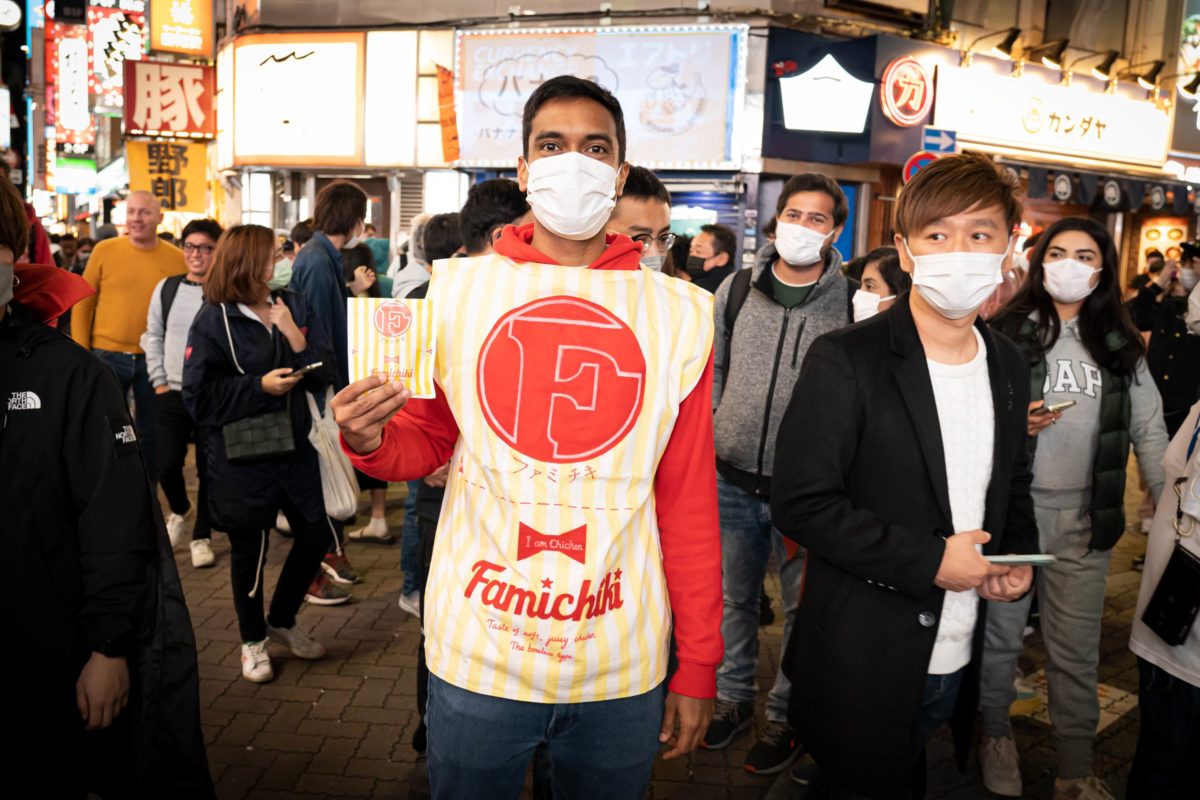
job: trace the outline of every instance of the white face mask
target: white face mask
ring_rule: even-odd
[[[1053,299],[1061,303],[1072,303],[1082,300],[1090,295],[1094,288],[1090,283],[1092,276],[1100,271],[1075,259],[1069,258],[1043,264],[1044,286]]]
[[[529,162],[526,198],[538,222],[555,234],[564,238],[578,241],[592,238],[604,228],[616,203],[616,189],[617,171],[609,165],[579,153],[564,153]]]
[[[895,295],[883,297],[859,288],[852,297],[853,315],[856,323],[874,316],[878,314],[880,305],[883,301],[895,299]]]
[[[275,263],[272,278],[267,282],[269,287],[273,290],[281,289],[286,287],[290,281],[292,273],[292,261],[285,257]]]
[[[1008,254],[1008,249],[1002,253],[954,252],[914,256],[905,239],[905,248],[914,263],[913,284],[923,298],[943,316],[949,319],[960,319],[968,316],[980,307],[1003,281],[1002,266]]]
[[[4,308],[12,301],[14,292],[14,265],[0,265],[0,309]]]
[[[821,260],[824,247],[831,234],[823,234],[799,224],[777,222],[775,246],[780,257],[788,264],[799,267],[809,266]]]
[[[1200,281],[1200,277],[1194,269],[1185,267],[1180,270],[1179,276],[1179,280],[1184,289],[1190,292]]]
[[[643,255],[640,261],[643,266],[653,271],[662,272],[666,257],[663,255]]]

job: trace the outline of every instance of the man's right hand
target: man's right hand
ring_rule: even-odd
[[[382,430],[386,424],[410,399],[411,393],[399,383],[377,375],[360,380],[349,385],[336,394],[331,403],[338,426],[345,442],[356,453],[366,455],[379,448],[382,440]]]
[[[154,387],[154,391],[156,395],[160,395],[168,393],[170,389],[169,385],[163,384]]]
[[[981,529],[954,534],[946,539],[945,551],[934,582],[939,587],[948,591],[962,591],[979,588],[989,576],[1007,574],[1009,567],[991,564],[977,551],[976,546],[986,544],[992,536]]]

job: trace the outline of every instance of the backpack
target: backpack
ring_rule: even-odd
[[[160,298],[162,309],[162,317],[164,329],[166,328],[170,310],[177,294],[180,286],[184,279],[185,275],[169,276],[164,282],[160,291]]]

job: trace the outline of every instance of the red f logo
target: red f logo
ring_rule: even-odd
[[[412,314],[410,310],[402,301],[389,301],[378,306],[374,314],[373,323],[378,332],[384,336],[390,338],[398,337],[404,334],[410,326],[412,321]]]
[[[544,462],[565,463],[582,461],[604,454],[630,432],[642,407],[646,366],[637,338],[627,325],[602,306],[579,298],[560,296],[535,301],[506,314],[499,320],[482,346],[477,369],[478,394],[488,424],[497,435],[520,453]]]

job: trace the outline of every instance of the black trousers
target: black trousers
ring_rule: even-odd
[[[267,620],[263,615],[264,604],[263,567],[265,563],[269,531],[253,529],[232,529],[228,531],[231,547],[231,581],[240,634],[244,642],[257,642],[266,638],[266,624],[279,628],[290,628],[295,624],[296,614],[333,536],[328,518],[322,515],[318,520],[309,521],[286,499],[281,510],[287,519],[293,534],[292,544],[276,585]]]
[[[419,643],[417,671],[417,703],[419,716],[418,725],[413,734],[413,748],[421,753],[425,753],[427,748],[427,733],[425,719],[428,697],[429,674],[425,654],[424,616],[426,612],[425,594],[432,558],[432,554],[438,521],[418,517],[418,529],[420,544],[420,554],[417,572],[417,589],[420,598],[421,624],[421,635]]]
[[[211,535],[207,497],[206,458],[203,446],[198,443],[198,429],[182,403],[181,392],[172,391],[155,395],[156,457],[159,481],[172,513],[185,515],[191,508],[184,481],[183,469],[189,443],[196,441],[196,462],[199,488],[196,506],[197,510],[192,539],[210,539]]]

